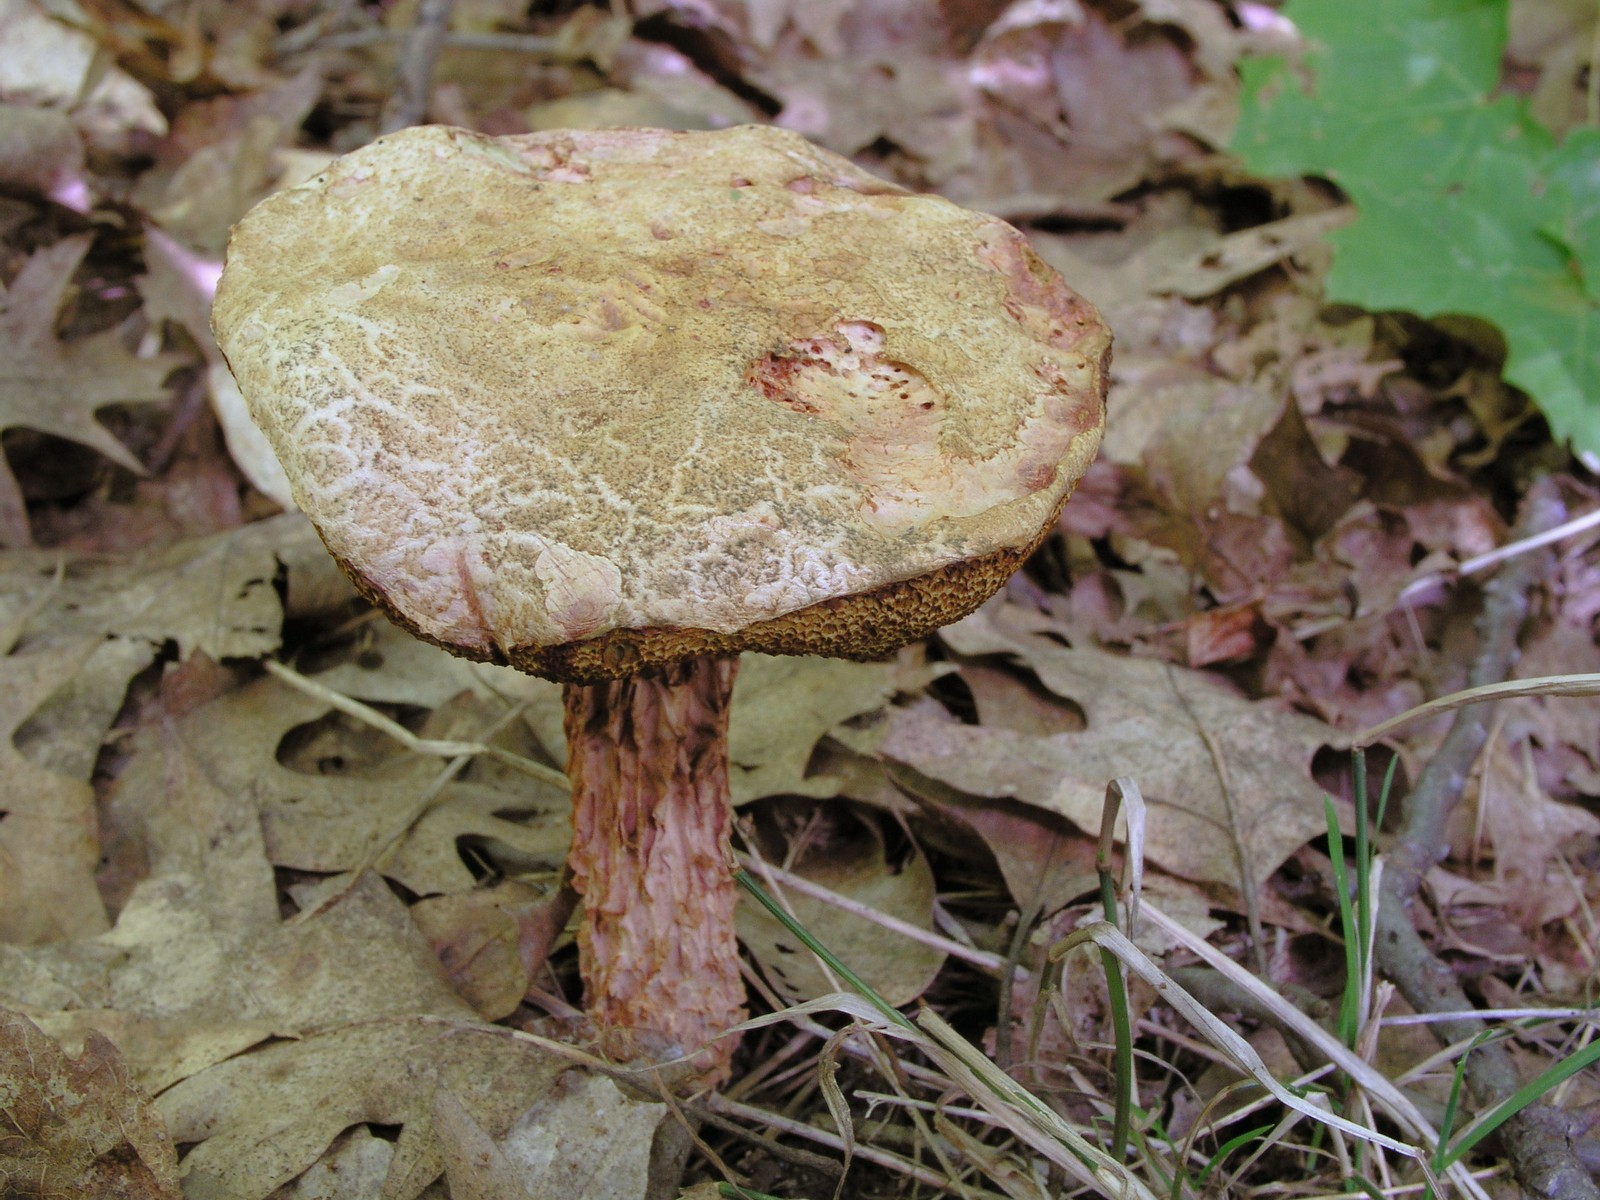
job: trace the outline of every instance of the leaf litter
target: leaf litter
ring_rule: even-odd
[[[618,120],[702,127],[771,118],[900,181],[1004,214],[1110,318],[1119,346],[1106,450],[1042,551],[989,608],[887,665],[753,658],[742,665],[731,733],[733,785],[752,851],[810,887],[786,896],[805,924],[897,1004],[923,1003],[1025,1053],[1026,1077],[1060,1114],[1087,1118],[1110,1089],[1106,996],[1094,966],[1053,982],[1044,952],[1089,917],[1104,783],[1133,775],[1151,803],[1145,886],[1169,917],[1288,986],[1338,989],[1322,792],[1354,819],[1339,749],[1351,733],[1465,682],[1478,592],[1453,567],[1502,543],[1526,479],[1554,471],[1569,512],[1600,508],[1600,492],[1501,377],[1503,348],[1477,326],[1327,305],[1329,254],[1354,214],[1326,185],[1252,177],[1221,152],[1233,130],[1238,55],[1283,34],[1252,7],[1172,2],[870,4],[652,0],[625,14],[461,0],[435,76],[432,116],[497,133]],[[0,790],[0,1048],[25,1047],[33,1067],[0,1075],[53,1135],[0,1149],[0,1164],[73,1187],[159,1196],[642,1196],[657,1128],[673,1122],[647,1079],[607,1076],[562,1042],[577,995],[559,873],[567,838],[565,789],[506,766],[508,756],[554,769],[565,758],[557,688],[447,657],[371,619],[336,572],[233,421],[204,317],[226,227],[256,198],[371,137],[414,6],[91,5],[70,25],[50,6],[4,0],[0,96],[4,470],[0,478],[0,590],[9,756]],[[1506,705],[1416,920],[1485,1002],[1573,1000],[1593,978],[1600,882],[1600,749],[1595,701],[1542,699]],[[863,1043],[802,1015],[749,1033],[738,1102],[790,1131],[772,1142],[710,1126],[691,1181],[736,1176],[780,1195],[834,1186],[798,1148],[854,1110],[848,1194],[895,1194],[933,1146],[906,1113],[941,1100],[944,1076],[909,1058],[885,1084]],[[1523,636],[1523,674],[1597,671],[1594,534],[1558,543]],[[1580,123],[1582,13],[1515,5],[1509,54],[1534,80],[1530,110],[1558,132]],[[937,1120],[989,1194],[1051,1195],[1065,1179],[1040,1142],[1001,1140],[952,1108]],[[740,917],[758,1005],[812,1000],[834,985],[753,909]],[[1203,1062],[1145,993],[1141,1035],[1183,1070]],[[1426,723],[1397,739],[1404,789],[1437,750],[1443,727]],[[1397,1076],[1428,1057],[1428,1042],[1384,1032],[1378,1060]],[[338,707],[259,668],[268,655],[366,708]],[[1177,935],[1134,934],[1172,969],[1186,965]],[[418,739],[496,747],[456,761],[417,751]],[[1190,1100],[1172,1095],[1172,1129],[1211,1136]],[[825,1043],[845,1086],[812,1084]],[[1145,1071],[1140,1097],[1159,1106],[1169,1082]],[[360,719],[365,710],[400,724],[409,744]],[[899,1088],[893,1112],[856,1098]],[[1549,235],[1581,249],[1582,222]]]

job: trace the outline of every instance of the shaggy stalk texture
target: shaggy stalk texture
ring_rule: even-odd
[[[725,1074],[734,1039],[712,1040],[745,1016],[733,920],[736,891],[727,863],[731,818],[727,764],[728,712],[737,659],[702,657],[619,680],[565,686],[565,720],[574,808],[574,841],[568,864],[587,913],[579,939],[586,1011],[606,1037],[608,1051],[626,1057],[688,1055],[712,1078]]]

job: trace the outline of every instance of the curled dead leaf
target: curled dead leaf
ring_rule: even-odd
[[[24,1016],[0,1008],[0,1110],[5,1114],[5,1128],[0,1133],[0,1196],[115,1196],[127,1200],[179,1200],[177,1157],[165,1125],[147,1093],[135,1081],[115,1046],[102,1035],[91,1033],[80,1056],[70,1059],[58,1044]]]

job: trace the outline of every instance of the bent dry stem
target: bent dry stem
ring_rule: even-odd
[[[588,918],[579,936],[586,1011],[612,1042],[606,1049],[628,1058],[640,1053],[661,1057],[679,1050],[716,1077],[725,1074],[734,1041],[712,1041],[744,1018],[734,927],[736,890],[729,866],[731,819],[727,754],[728,714],[737,659],[701,657],[620,679],[564,686],[565,725],[573,800],[574,841],[569,860],[575,889],[583,896]]]

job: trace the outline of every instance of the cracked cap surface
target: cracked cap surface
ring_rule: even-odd
[[[990,595],[1043,537],[1098,448],[1111,335],[1095,313],[1003,221],[891,185],[781,129],[749,126],[702,134],[651,130],[563,131],[497,138],[435,125],[387,135],[257,206],[235,227],[212,318],[218,342],[293,483],[296,499],[358,586],[416,634],[462,654],[562,679],[597,680],[698,653],[765,651],[874,658],[964,615]]]

